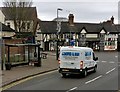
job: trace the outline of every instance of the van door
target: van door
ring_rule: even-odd
[[[60,54],[60,59],[61,63],[60,64],[60,68],[64,68],[75,69],[80,69],[80,64],[81,56],[81,52],[77,50],[63,50],[65,51],[61,51]]]
[[[96,64],[96,61],[94,60],[95,56],[94,52],[92,52],[92,66],[93,68]]]
[[[84,57],[86,67],[88,68],[92,67],[92,61],[93,63],[92,58],[92,52],[90,51],[85,51],[85,59]]]

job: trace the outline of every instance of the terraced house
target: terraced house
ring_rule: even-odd
[[[78,23],[74,22],[74,16],[75,15],[71,14],[68,17],[68,22],[64,21],[61,21],[60,26],[61,24],[61,30],[58,36],[58,40],[59,46],[62,46],[69,45],[71,39],[75,41],[75,45],[78,46],[85,46],[93,48],[94,50],[98,50],[102,51],[107,50],[117,50],[119,46],[119,42],[118,40],[120,31],[119,29],[120,25],[118,24],[114,24],[114,18],[113,16],[108,20],[101,23]],[[56,26],[56,21],[41,21],[40,24],[40,29],[38,33],[37,31],[37,35],[40,36],[39,39],[36,40],[41,41],[42,46],[44,50],[56,50],[56,43],[57,39],[56,34],[57,33]]]

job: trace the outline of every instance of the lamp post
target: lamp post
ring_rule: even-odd
[[[1,70],[3,70],[2,67],[2,23],[0,21],[0,32],[1,30],[0,35],[0,63],[1,65],[0,64]]]
[[[0,32],[1,30],[0,35],[0,44],[1,42],[0,47],[0,60],[1,70],[3,70],[3,54],[2,56],[3,52],[3,49],[2,51],[3,45],[3,41],[2,36],[3,38],[2,26],[2,21],[0,24]]]
[[[58,51],[58,37],[59,33],[61,30],[61,25],[59,19],[58,21],[59,16],[58,15],[59,11],[60,11],[64,10],[60,8],[57,8],[57,37],[56,50],[56,59],[57,61],[59,56]]]

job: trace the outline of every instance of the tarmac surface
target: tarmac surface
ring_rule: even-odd
[[[2,85],[0,85],[0,86],[4,86],[19,80],[32,76],[39,74],[40,74],[51,71],[58,69],[58,65],[59,65],[57,60],[56,59],[56,53],[54,52],[44,52],[47,53],[47,59],[41,59],[41,67],[37,67],[33,65],[25,65],[13,67],[12,66],[11,70],[8,70],[4,69],[0,74],[1,77],[2,75]]]

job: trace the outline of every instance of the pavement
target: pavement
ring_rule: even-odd
[[[56,53],[54,52],[44,52],[47,53],[47,59],[41,59],[41,67],[36,67],[33,65],[26,65],[14,67],[11,68],[11,70],[6,70],[4,69],[0,74],[1,77],[2,75],[2,85],[0,85],[0,86],[4,86],[19,80],[32,76],[39,74],[40,74],[51,71],[56,70],[58,67],[58,61],[56,59]]]

